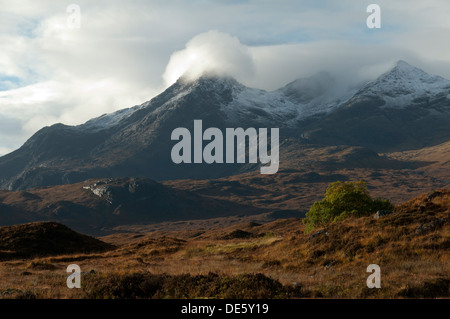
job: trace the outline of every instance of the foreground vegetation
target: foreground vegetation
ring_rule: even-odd
[[[369,193],[366,183],[362,181],[356,182],[345,182],[337,181],[329,185],[326,191],[325,198],[314,203],[306,215],[305,224],[306,222],[306,232],[309,232],[318,227],[327,225],[329,223],[345,219],[349,217],[360,217],[370,215],[380,210],[391,211],[394,207],[389,200],[378,198],[372,199]]]
[[[372,215],[359,217],[355,216],[329,223],[309,233],[305,233],[305,224],[297,218],[279,220],[266,224],[249,223],[224,228],[145,234],[115,234],[101,239],[118,247],[110,251],[9,260],[0,262],[0,298],[257,298],[449,298],[450,270],[450,190],[440,190],[418,197],[395,207],[392,214],[376,218]],[[82,271],[82,289],[69,289],[66,285],[66,267],[70,264],[78,264]],[[366,269],[369,264],[378,264],[381,268],[381,289],[369,289],[366,285],[367,274]]]
[[[171,298],[180,299],[187,298],[191,299],[198,298],[251,299],[288,298],[302,297],[300,286],[288,285],[284,286],[278,281],[261,274],[245,274],[236,276],[220,275],[214,273],[210,273],[206,275],[191,275],[187,274],[181,275],[154,274],[141,272],[123,275],[112,274],[92,275],[86,278],[86,283],[83,288],[87,298],[94,299],[103,299],[108,298],[119,299],[142,298],[156,298],[160,299]]]

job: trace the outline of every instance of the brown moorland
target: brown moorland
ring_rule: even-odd
[[[98,253],[80,253],[4,261],[0,263],[0,298],[197,298],[201,297],[220,298],[405,298],[449,298],[450,268],[450,189],[440,189],[417,197],[396,206],[393,213],[376,219],[372,216],[348,219],[330,224],[325,228],[305,234],[301,218],[282,219],[266,223],[250,222],[224,227],[170,231],[156,231],[148,233],[118,233],[99,238],[104,242],[118,246],[115,250]],[[82,289],[68,289],[66,285],[66,267],[74,262],[82,268]],[[369,289],[366,285],[367,274],[366,269],[369,264],[378,264],[381,268],[381,289]]]

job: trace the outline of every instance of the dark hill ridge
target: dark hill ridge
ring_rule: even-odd
[[[14,259],[18,259],[60,255],[65,254],[103,252],[115,248],[113,245],[105,243],[95,238],[82,234],[76,232],[61,224],[54,222],[36,222],[24,224],[0,227],[0,261]]]
[[[218,199],[214,199],[188,191],[175,189],[147,179],[127,178],[114,179],[110,178],[93,180],[74,184],[32,189],[25,191],[0,191],[0,225],[15,224],[23,222],[40,221],[55,221],[60,222],[76,230],[91,234],[103,234],[103,229],[123,225],[150,223],[165,221],[204,219],[216,217],[236,215],[250,215],[260,213],[266,210]]]

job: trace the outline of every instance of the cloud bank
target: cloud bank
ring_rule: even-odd
[[[67,4],[49,0],[38,1],[24,0],[12,1],[0,0],[0,156],[17,148],[41,127],[59,122],[72,125],[80,124],[94,117],[145,102],[163,90],[184,73],[192,79],[205,72],[230,75],[248,86],[271,90],[276,89],[297,78],[309,76],[324,70],[334,73],[339,80],[348,84],[372,79],[388,69],[400,58],[431,73],[450,78],[450,40],[450,21],[448,17],[450,2],[443,0],[396,2],[385,0],[377,1],[382,10],[382,29],[370,30],[366,27],[366,5],[352,0],[332,1],[219,1],[147,1],[137,0],[124,2],[119,0],[77,1],[81,9],[81,29],[68,28]]]

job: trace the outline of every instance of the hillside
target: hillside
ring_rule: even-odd
[[[289,150],[283,154],[279,171],[272,175],[261,175],[257,171],[216,179],[171,180],[160,183],[148,179],[130,178],[116,178],[94,179],[79,183],[30,189],[23,191],[12,191],[0,190],[0,225],[11,225],[36,221],[58,221],[78,231],[93,235],[104,235],[112,232],[134,230],[175,229],[179,227],[191,228],[215,224],[225,226],[253,219],[266,222],[279,218],[302,217],[312,203],[320,199],[329,183],[337,181],[365,180],[372,195],[376,197],[385,197],[397,204],[435,188],[444,188],[450,186],[450,163],[448,159],[449,142],[421,149],[388,153],[377,153],[362,147],[305,145],[292,140],[286,140]]]
[[[396,204],[434,188],[447,187],[450,182],[448,174],[450,163],[445,155],[448,147],[448,143],[413,151],[379,154],[360,147],[328,147],[306,146],[302,148],[293,143],[291,153],[286,153],[278,174],[264,176],[258,173],[248,173],[212,180],[175,180],[159,183],[146,179],[119,178],[115,179],[95,179],[80,183],[30,189],[26,191],[10,191],[0,190],[0,225],[11,225],[36,221],[55,221],[60,222],[78,231],[93,235],[100,235],[133,229],[175,229],[177,224],[191,228],[196,225],[216,223],[223,226],[254,219],[266,222],[277,218],[302,217],[312,203],[320,198],[329,183],[337,181],[365,180],[373,196],[387,197]]]
[[[40,221],[56,221],[64,224],[76,230],[91,234],[104,234],[110,228],[121,225],[155,223],[155,222],[214,218],[215,217],[235,215],[250,215],[267,211],[246,205],[210,198],[188,191],[174,189],[148,179],[130,178],[124,178],[116,179],[103,179],[89,180],[85,182],[67,185],[31,189],[27,191],[0,191],[0,225],[10,225],[23,222]]]
[[[0,293],[9,289],[17,292],[2,297],[19,297],[31,292],[37,297],[100,298],[126,297],[131,298],[194,298],[207,296],[211,297],[290,298],[308,297],[313,298],[449,298],[450,270],[450,189],[440,189],[417,197],[396,206],[393,213],[376,219],[372,216],[348,219],[331,224],[327,227],[305,234],[302,219],[282,219],[264,224],[252,222],[225,227],[218,225],[209,228],[133,233],[119,233],[100,238],[117,246],[116,250],[104,253],[71,255],[33,259],[33,263],[43,263],[54,266],[54,270],[36,269],[23,278],[21,274],[31,261],[18,261],[13,264],[0,263]],[[79,290],[69,290],[62,287],[59,271],[72,262],[79,264],[82,270],[93,272],[83,276],[84,288]],[[366,285],[367,274],[366,269],[369,264],[378,264],[381,268],[381,289],[369,289]],[[254,294],[256,285],[260,294]],[[262,274],[257,277],[249,274]]]
[[[87,253],[102,252],[113,249],[113,245],[105,243],[95,238],[75,232],[61,224],[53,222],[38,222],[11,226],[6,226],[0,227],[0,260],[31,258],[60,255],[64,254]]]

